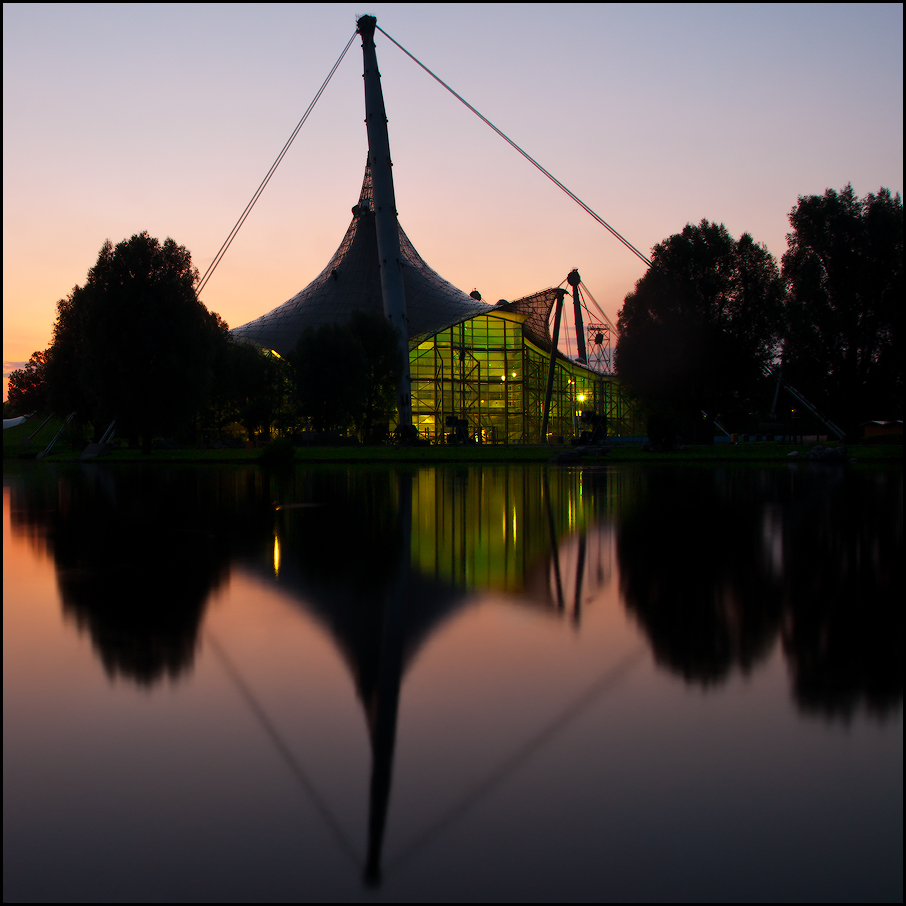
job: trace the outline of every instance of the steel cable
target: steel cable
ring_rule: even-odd
[[[646,264],[651,266],[651,260],[642,253],[561,182],[482,114],[378,25],[374,26],[394,44],[485,123],[535,167],[547,177],[601,225],[605,227],[611,234]]]
[[[270,169],[215,257],[199,281],[195,296],[200,297],[206,284],[225,254],[279,165],[315,106],[352,44],[358,32],[356,30],[349,40],[288,140],[272,165]]]

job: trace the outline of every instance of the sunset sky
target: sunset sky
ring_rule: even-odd
[[[799,197],[851,184],[860,197],[883,186],[903,194],[903,10],[900,4],[729,5],[467,4],[375,4],[365,7],[339,4],[5,4],[3,8],[3,292],[4,399],[8,371],[50,343],[56,302],[84,280],[106,238],[115,243],[143,230],[186,246],[204,272],[354,31],[356,15],[367,13],[643,252],[701,218],[724,223],[734,236],[748,231],[779,259],[786,248],[787,216]],[[378,32],[376,44],[388,117],[400,222],[428,265],[466,292],[478,287],[486,300],[511,299],[560,283],[573,266],[612,320],[646,267]],[[366,155],[361,41],[357,39],[201,299],[234,327],[266,313],[302,289],[324,266],[341,241],[360,187]]]

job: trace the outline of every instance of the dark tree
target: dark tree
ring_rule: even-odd
[[[618,374],[658,419],[684,426],[688,435],[690,425],[702,424],[702,410],[710,417],[721,415],[730,423],[752,409],[767,392],[762,368],[772,360],[778,348],[783,308],[783,285],[775,262],[767,249],[745,234],[735,241],[724,226],[703,221],[697,226],[689,225],[653,249],[651,268],[626,298],[619,316],[620,335],[614,358]]]
[[[229,334],[229,326],[217,313],[212,313],[209,325],[213,335],[212,389],[207,406],[202,416],[204,427],[215,432],[219,432],[230,423],[238,420],[238,408],[236,398],[238,390],[232,351],[234,345]]]
[[[173,431],[191,419],[205,401],[210,389],[216,329],[211,315],[195,296],[197,274],[188,251],[168,238],[162,244],[144,232],[114,246],[106,241],[84,287],[76,287],[68,298],[60,302],[49,363],[52,391],[58,408],[86,409],[97,425],[116,417],[120,434],[141,439],[147,450],[156,432]]]
[[[314,429],[320,431],[353,427],[368,439],[379,425],[385,423],[394,410],[397,389],[400,379],[399,350],[395,330],[383,316],[356,311],[347,325],[323,325],[317,329],[308,328],[300,338],[293,358],[296,392],[302,414],[310,420]]]
[[[225,362],[229,372],[221,389],[233,411],[233,420],[238,421],[245,429],[251,441],[259,431],[268,435],[272,424],[282,410],[290,377],[290,369],[286,362],[271,352],[250,344],[231,342],[227,348]]]
[[[84,295],[83,289],[76,286],[68,296],[57,303],[57,316],[45,367],[48,406],[58,414],[79,413],[80,418],[89,420],[93,417],[82,388],[81,372],[82,356],[82,333],[80,317]]]
[[[19,415],[24,415],[44,409],[47,404],[47,398],[45,372],[48,350],[34,352],[23,369],[14,369],[10,374],[8,381],[8,401],[10,405],[10,410]]]
[[[396,411],[397,401],[397,391],[401,376],[398,338],[395,329],[383,315],[358,311],[352,313],[349,324],[349,328],[361,351],[360,356],[365,369],[366,385],[365,395],[361,405],[354,416],[354,423],[366,441],[375,435]]]
[[[783,359],[785,377],[851,435],[856,435],[859,423],[868,419],[902,417],[904,341],[903,336],[903,207],[901,198],[885,189],[859,200],[849,185],[839,193],[829,188],[822,196],[802,196],[789,216],[792,231],[788,236],[788,250],[781,261],[788,292]]]
[[[314,430],[323,431],[349,428],[353,423],[354,417],[366,393],[366,372],[351,332],[346,325],[324,324],[317,328],[307,328],[299,339],[293,359],[296,393],[302,415],[309,419]]]

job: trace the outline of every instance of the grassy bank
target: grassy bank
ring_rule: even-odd
[[[523,446],[335,447],[298,447],[293,450],[293,463],[404,463],[427,464],[456,463],[520,463],[547,462],[569,447],[529,445]],[[774,463],[791,461],[790,453],[797,452],[801,457],[812,445],[792,445],[764,442],[752,442],[733,445],[691,446],[674,452],[656,453],[644,451],[640,446],[611,445],[606,458],[591,461],[623,462]],[[188,448],[154,450],[146,455],[135,449],[117,449],[101,458],[106,463],[253,463],[260,460],[264,451],[260,449],[199,450]],[[44,449],[62,425],[62,419],[51,419],[30,442],[22,443],[41,425],[39,420],[4,431],[3,446],[4,460],[34,459]],[[851,445],[847,447],[848,455],[861,463],[902,463],[903,445]],[[82,442],[63,435],[44,462],[76,462],[84,447]]]

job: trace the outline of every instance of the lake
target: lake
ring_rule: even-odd
[[[801,464],[772,467],[620,466],[316,467],[270,472],[251,466],[131,466],[23,463],[4,469],[4,901],[274,901],[903,900],[903,470]]]

